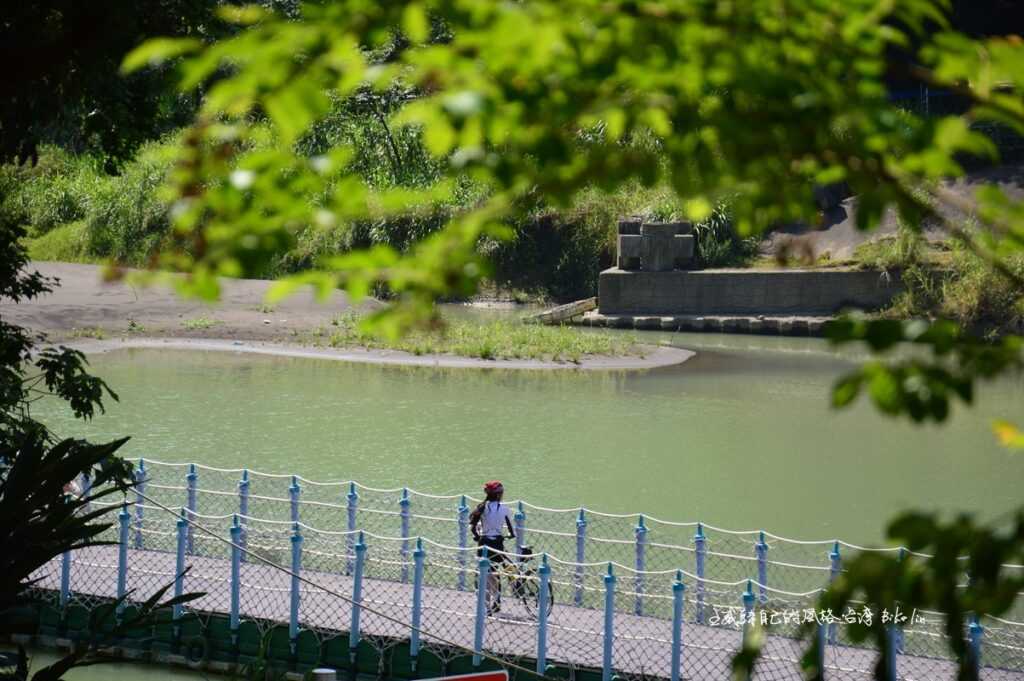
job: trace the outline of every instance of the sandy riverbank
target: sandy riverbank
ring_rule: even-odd
[[[381,303],[373,301],[353,307],[344,292],[335,292],[326,303],[318,303],[310,290],[300,292],[269,308],[264,302],[266,292],[272,282],[263,280],[224,280],[221,301],[214,305],[183,299],[166,287],[135,288],[123,282],[104,283],[98,266],[66,263],[41,262],[30,265],[44,275],[61,279],[55,292],[28,303],[0,305],[0,314],[7,321],[46,333],[52,341],[72,345],[88,352],[102,352],[131,347],[212,350],[311,357],[369,363],[427,366],[523,369],[556,369],[560,368],[614,370],[648,369],[683,363],[694,353],[671,347],[646,347],[642,356],[586,356],[578,363],[519,359],[489,360],[448,355],[415,355],[398,351],[319,347],[303,341],[315,329],[328,326],[342,312],[377,308]]]

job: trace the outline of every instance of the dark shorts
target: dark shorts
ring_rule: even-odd
[[[482,547],[485,546],[496,551],[505,551],[504,541],[504,537],[482,537],[477,541],[480,548],[477,553],[478,557],[482,555]],[[489,551],[488,555],[492,563],[508,560],[506,556],[500,553],[496,553]]]

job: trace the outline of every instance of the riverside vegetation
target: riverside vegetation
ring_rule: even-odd
[[[27,228],[26,245],[31,259],[94,263],[112,260],[122,265],[145,266],[171,235],[168,204],[162,191],[180,135],[172,134],[161,140],[147,142],[114,174],[108,174],[102,157],[91,153],[76,155],[52,146],[41,147],[38,165],[0,165],[0,215]],[[509,224],[514,237],[506,242],[483,238],[478,248],[490,258],[494,269],[485,289],[496,295],[520,299],[565,301],[595,294],[598,271],[613,264],[617,219],[624,215],[641,215],[654,220],[681,219],[682,211],[667,187],[645,187],[636,183],[607,192],[596,186],[583,191],[568,206],[558,207],[536,200]],[[436,231],[456,213],[472,209],[483,197],[485,191],[469,182],[461,182],[451,201],[439,202],[403,216],[344,223],[324,222],[299,230],[273,262],[254,275],[271,278],[312,268],[321,258],[381,244],[405,250],[416,241]],[[328,140],[343,137],[354,142],[358,151],[352,164],[367,181],[377,187],[428,186],[440,177],[417,135],[387,131],[377,119],[342,109],[305,142],[314,152]],[[698,263],[704,267],[744,266],[757,254],[757,239],[739,237],[731,227],[728,202],[721,202],[709,218],[697,225]]]
[[[393,340],[365,331],[358,315],[349,312],[334,319],[330,328],[316,330],[313,334],[313,343],[339,347],[357,346],[378,349],[397,350],[417,355],[447,354],[485,359],[522,359],[579,362],[587,356],[642,356],[643,351],[635,334],[622,335],[599,332],[584,332],[570,327],[523,324],[513,320],[496,320],[488,322],[454,320],[446,324],[439,333],[417,330]]]
[[[900,225],[895,236],[861,245],[854,254],[854,264],[900,274],[906,289],[880,315],[890,319],[924,318],[953,320],[962,326],[983,335],[994,336],[1024,329],[1024,291],[958,242],[928,241],[919,233]],[[1018,276],[1024,276],[1024,256],[1017,254],[1005,258],[1006,266]]]
[[[161,191],[173,162],[177,135],[144,144],[117,174],[108,174],[100,155],[76,155],[51,146],[42,148],[38,165],[0,165],[0,215],[27,228],[26,246],[31,259],[91,263],[112,260],[124,265],[145,266],[170,235],[168,204]],[[512,225],[514,238],[506,242],[484,239],[479,246],[493,262],[493,275],[481,289],[490,295],[518,300],[568,300],[595,294],[598,272],[613,263],[616,218],[635,213],[656,220],[680,219],[682,214],[666,188],[647,188],[634,184],[609,192],[594,187],[583,192],[566,208],[551,208],[538,202]],[[882,315],[891,318],[949,318],[983,333],[998,334],[1024,325],[1024,294],[970,252],[952,242],[929,242],[914,230],[901,226],[896,235],[862,245],[848,261],[820,263],[824,266],[851,265],[900,272],[909,288]],[[468,209],[481,198],[481,191],[467,183],[456,194],[458,201],[398,218],[316,225],[297,231],[293,242],[259,276],[273,278],[313,267],[320,258],[384,243],[405,250],[415,241],[436,230],[455,212]],[[367,178],[384,187],[404,182],[423,184],[438,181],[420,141],[412,135],[398,136],[395,144],[406,163],[397,166],[389,157],[386,134],[377,121],[339,111],[330,132],[362,141],[356,164]],[[758,239],[738,236],[731,225],[729,201],[721,201],[709,217],[695,226],[700,267],[762,266],[767,260],[758,260]],[[1024,272],[1024,258],[1009,259],[1018,272]]]

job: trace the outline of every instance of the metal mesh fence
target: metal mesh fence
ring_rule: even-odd
[[[38,590],[61,605],[92,607],[120,596],[137,603],[175,581],[175,590],[206,593],[177,613],[226,614],[232,622],[288,623],[293,639],[300,630],[312,632],[321,644],[348,631],[350,645],[369,645],[380,654],[401,643],[446,660],[473,654],[533,668],[538,658],[572,669],[611,669],[628,681],[650,678],[727,678],[751,618],[767,628],[767,642],[753,674],[756,679],[797,679],[808,643],[799,637],[800,624],[815,618],[816,596],[858,547],[838,541],[800,542],[757,531],[734,532],[697,523],[673,523],[640,516],[607,515],[585,509],[551,510],[513,501],[518,538],[501,561],[482,561],[468,535],[468,514],[478,501],[468,496],[433,496],[406,489],[375,490],[350,481],[318,483],[299,478],[147,461],[135,501],[113,511],[118,521],[101,538],[123,544],[89,548],[55,560],[39,573]],[[908,613],[899,636],[898,674],[903,679],[955,678],[956,670],[940,617],[934,613]],[[982,678],[1024,678],[1024,624],[1011,617],[983,622]],[[879,653],[870,645],[849,640],[841,618],[825,628],[824,663],[828,679],[872,678]],[[551,600],[546,607],[540,597],[544,580]]]
[[[797,541],[760,531],[732,531],[695,522],[671,522],[645,516],[606,514],[587,509],[548,509],[522,501],[508,503],[514,510],[519,537],[517,547],[527,545],[554,558],[581,563],[610,562],[643,570],[682,570],[721,581],[753,580],[789,591],[801,592],[822,587],[847,559],[864,548],[838,540]],[[432,495],[405,488],[373,489],[352,481],[316,482],[297,476],[264,474],[256,471],[219,469],[198,465],[145,461],[145,494],[164,504],[204,515],[229,517],[234,514],[271,520],[298,521],[310,527],[339,531],[361,530],[382,536],[415,537],[457,546],[469,546],[468,516],[480,500],[470,495]],[[1024,619],[1024,612],[1015,612],[1011,619]],[[638,555],[637,546],[644,544],[642,555]]]

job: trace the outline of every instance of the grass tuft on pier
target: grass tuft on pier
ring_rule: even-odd
[[[333,320],[331,328],[319,330],[316,335],[327,338],[327,344],[333,347],[356,347],[398,350],[416,355],[443,354],[485,359],[525,359],[559,361],[578,363],[587,356],[619,357],[624,356],[642,356],[642,349],[635,334],[617,333],[581,329],[570,326],[547,326],[523,323],[517,320],[472,321],[462,320],[450,320],[440,329],[433,331],[416,331],[394,341],[368,333],[360,327],[360,317],[349,312]]]

